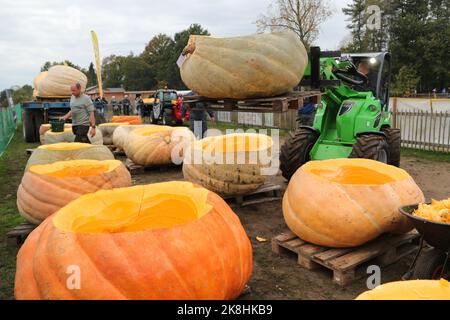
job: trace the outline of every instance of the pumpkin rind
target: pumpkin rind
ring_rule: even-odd
[[[59,66],[54,66],[49,69],[47,75],[39,82],[38,91],[38,95],[41,97],[64,96],[71,96],[72,94],[70,88],[70,86],[76,83],[80,83],[83,93],[85,89],[87,84],[87,78],[85,74],[80,71],[74,68],[67,66],[61,65],[57,65]]]
[[[17,205],[20,213],[27,221],[38,224],[67,204],[84,194],[91,193],[103,189],[111,189],[121,187],[126,187],[131,185],[131,177],[127,169],[120,161],[114,160],[105,161],[89,160],[75,160],[71,161],[56,162],[51,164],[31,166],[25,173],[19,186],[17,194]],[[86,176],[54,176],[46,174],[42,174],[32,171],[40,167],[54,168],[60,166],[71,166],[75,168],[79,171],[86,170],[88,175]],[[107,166],[108,168],[106,172],[90,173],[87,170],[92,166]]]
[[[183,164],[183,173],[185,179],[200,185],[212,191],[226,196],[247,194],[256,190],[267,181],[268,175],[264,175],[262,170],[271,166],[271,153],[272,141],[270,137],[264,135],[244,134],[236,134],[232,135],[206,138],[197,142],[186,151],[187,156]],[[205,144],[210,145],[216,143],[220,145],[225,139],[246,139],[249,137],[255,139],[261,139],[269,141],[263,147],[250,151],[240,151],[224,153],[220,153],[218,160],[211,163],[207,161],[202,161],[198,164],[195,158],[198,151],[203,155],[213,149],[204,148]],[[269,163],[261,163],[260,152],[268,157]],[[227,158],[230,154],[234,164],[227,164]],[[239,165],[237,158],[246,159]],[[255,163],[250,162],[249,159],[258,159]],[[228,147],[223,147],[223,151]]]
[[[89,233],[65,231],[60,229],[58,220],[64,212],[84,210],[87,215],[104,210],[106,205],[113,206],[117,198],[128,198],[139,207],[145,202],[143,194],[150,188],[161,188],[161,193],[172,195],[175,200],[178,195],[194,201],[187,191],[195,187],[190,183],[184,182],[172,182],[148,186],[140,186],[110,191],[102,191],[81,197],[47,220],[31,233],[18,253],[15,283],[15,299],[148,299],[152,300],[167,299],[179,300],[190,299],[235,299],[240,295],[249,279],[252,271],[252,250],[250,242],[238,218],[229,207],[219,196],[202,188],[196,188],[206,195],[203,201],[209,208],[202,217],[188,223],[167,228],[145,229],[137,232]],[[80,290],[68,290],[66,284],[68,267],[74,265],[79,266],[81,273]],[[90,200],[97,197],[109,202],[95,201],[98,205],[92,208]],[[130,196],[120,196],[126,192]]]
[[[142,118],[139,116],[113,116],[111,122],[114,123],[128,123],[131,125],[141,125],[142,123]]]
[[[44,144],[64,143],[65,142],[69,143],[75,141],[75,136],[73,133],[71,126],[69,127],[65,127],[64,132],[52,132],[51,130],[47,130],[44,134],[43,139]],[[96,133],[93,138],[90,133],[92,129],[89,129],[88,138],[92,145],[103,145],[103,140],[102,131],[97,128]]]
[[[450,300],[450,283],[443,279],[441,280],[419,280],[407,281],[393,282],[381,285],[370,291],[368,291],[360,295],[356,300],[431,300]]]
[[[113,135],[116,129],[123,125],[129,125],[129,123],[103,123],[98,126],[98,127],[102,134],[103,138],[103,144],[106,145],[113,145]]]
[[[124,149],[126,156],[136,164],[144,166],[161,165],[169,164],[173,163],[172,152],[175,148],[180,148],[178,156],[182,158],[183,154],[184,144],[188,145],[191,139],[195,138],[189,129],[165,126],[154,126],[150,127],[146,127],[131,131],[128,135]]]
[[[283,203],[283,211],[285,220],[289,228],[303,240],[319,245],[330,247],[352,247],[361,245],[376,238],[384,233],[404,233],[411,230],[412,226],[404,216],[398,211],[401,206],[424,201],[424,195],[412,178],[403,170],[371,160],[361,159],[338,159],[333,160],[309,162],[298,170],[291,180],[284,196]],[[347,183],[333,182],[325,178],[327,174],[331,176],[346,167],[351,168],[361,168],[363,175],[360,183]],[[378,177],[387,180],[389,176],[393,177],[391,182],[370,184],[368,175],[370,170],[385,174]],[[315,169],[324,171],[324,176],[314,173]],[[358,169],[354,169],[354,175],[348,175],[358,178]]]
[[[154,126],[152,125],[121,125],[114,131],[112,140],[114,146],[121,150],[124,150],[124,147],[129,134],[131,131],[142,128],[147,127]]]
[[[27,163],[26,170],[33,165],[49,164],[54,162],[68,160],[80,160],[84,159],[89,160],[114,160],[114,156],[110,150],[106,146],[100,145],[95,145],[79,143],[61,143],[57,144],[52,144],[40,146],[34,150]]]
[[[280,95],[289,91],[300,83],[308,63],[308,57],[305,47],[293,32],[277,32],[260,34],[249,36],[230,38],[218,38],[206,36],[191,35],[187,46],[184,51],[188,56],[181,67],[181,77],[187,87],[200,95],[212,98],[227,98],[240,99],[270,97]]]

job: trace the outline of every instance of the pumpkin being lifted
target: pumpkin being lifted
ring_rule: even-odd
[[[280,95],[293,89],[301,80],[308,63],[307,51],[298,37],[292,32],[277,32],[260,34],[249,36],[230,38],[218,38],[206,36],[191,35],[188,44],[182,53],[187,57],[181,67],[181,77],[186,86],[198,94],[210,98],[222,98],[241,99],[270,97]]]
[[[72,202],[42,224],[30,234],[18,254],[15,282],[15,299],[96,299],[146,299],[153,300],[168,299],[175,300],[196,299],[235,299],[240,295],[249,279],[252,271],[252,250],[250,241],[239,219],[225,202],[216,194],[187,182],[169,182],[157,184],[102,191],[84,196]],[[66,285],[68,268],[74,265],[81,269],[80,290],[73,290]]]
[[[312,161],[301,167],[291,179],[283,200],[283,211],[285,220],[289,228],[303,240],[319,245],[330,247],[352,247],[361,245],[376,238],[384,233],[405,233],[413,229],[406,217],[399,213],[399,207],[413,203],[419,203],[424,201],[423,193],[408,173],[404,170],[375,161],[364,159],[337,159],[322,161]]]
[[[23,177],[17,193],[17,203],[20,214],[27,220],[33,223],[39,223],[72,201],[85,194],[97,191],[101,189],[111,189],[121,187],[126,187],[131,185],[131,177],[128,171],[121,161],[113,160],[106,161],[88,160],[74,160],[72,161],[62,161],[44,165],[35,165],[30,167],[25,173]]]

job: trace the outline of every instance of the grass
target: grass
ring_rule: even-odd
[[[24,221],[18,213],[16,203],[16,196],[17,188],[21,180],[28,157],[25,151],[28,148],[33,148],[37,145],[32,144],[28,144],[23,141],[22,134],[22,128],[19,127],[8,148],[0,159],[0,300],[13,299],[13,293],[15,269],[15,259],[17,252],[16,248],[7,247],[5,241],[6,233],[19,224]]]
[[[450,153],[435,152],[429,151],[415,150],[417,149],[402,148],[402,156],[420,158],[437,162],[450,162]]]

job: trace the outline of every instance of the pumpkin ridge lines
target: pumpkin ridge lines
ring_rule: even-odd
[[[367,219],[375,228],[377,230],[381,233],[383,233],[383,231],[379,225],[375,221],[373,213],[371,212],[361,204],[348,193],[346,189],[342,185],[338,184],[336,184],[337,187],[342,190],[343,194],[347,197],[350,202],[357,206]]]
[[[81,250],[77,250],[77,252],[81,252],[87,259],[89,265],[95,270],[96,270],[96,274],[103,279],[105,283],[109,283],[112,288],[115,289],[117,294],[123,298],[121,299],[126,299],[126,295],[122,292],[121,288],[117,287],[117,285],[113,282],[114,278],[113,276],[110,280],[105,274],[102,268],[98,268],[95,263],[94,263],[91,255],[90,255],[86,249],[90,249],[84,246],[84,243],[83,238],[85,234],[80,234],[72,233],[74,236],[74,240],[73,242],[77,245],[78,245]]]
[[[57,208],[59,207],[55,205],[42,198],[43,194],[43,193],[40,192],[36,193],[28,188],[27,184],[21,184],[22,189],[26,194],[34,199],[33,203],[34,202],[37,201],[46,205],[50,205]],[[35,204],[22,198],[19,200],[25,202],[30,209],[32,209],[36,206],[32,205]],[[48,182],[45,184],[49,184]]]
[[[223,213],[216,210],[215,210],[223,221],[224,221],[227,227],[233,235],[234,241],[235,243],[240,244],[239,240],[236,235],[235,229],[230,226],[228,219],[225,218]],[[244,279],[244,269],[243,271],[244,266],[241,261],[246,261],[240,245],[237,246],[239,252],[240,262],[240,285],[244,284],[245,286]],[[229,206],[225,203],[223,199],[218,196],[218,195],[214,194],[214,196],[219,198],[218,200],[220,201],[222,206],[229,212],[231,211],[231,214],[235,215],[236,218],[239,219]]]
[[[216,254],[219,258],[221,262],[222,273],[224,277],[225,283],[224,287],[228,290],[229,288],[228,286],[229,280],[225,271],[225,264],[223,256],[220,253],[220,251],[216,244],[214,240],[214,238],[206,227],[204,222],[202,220],[204,219],[199,219],[198,221],[200,226],[205,231],[213,246]],[[211,210],[215,212],[214,208]],[[211,211],[210,213],[207,214],[211,214]],[[227,293],[229,292],[224,292]]]
[[[48,226],[52,225],[49,222],[43,229],[38,240],[39,248],[35,248],[37,253],[40,247],[44,252],[46,254],[39,255],[40,259],[44,259],[44,262],[47,268],[56,272],[46,272],[45,282],[50,282],[48,278],[49,276],[57,280],[52,282],[66,289],[66,284],[63,279],[58,276],[58,271],[55,267],[55,264],[51,263],[50,257],[54,257],[55,256],[47,253],[52,252],[52,246],[49,245],[50,239],[54,236],[53,232],[56,230]],[[42,292],[42,290],[47,287],[44,285],[38,285],[39,290],[42,294],[41,293],[41,297],[47,297],[44,299],[49,300],[49,297]],[[74,290],[64,290],[71,298],[75,299],[76,297]],[[41,263],[39,267],[42,267],[42,261]],[[33,256],[36,257],[36,254]]]
[[[154,236],[153,232],[149,232],[150,237],[153,241],[151,242],[157,245],[156,246],[161,250],[157,251],[159,252],[165,257],[166,263],[168,263],[171,267],[171,269],[175,276],[178,280],[179,284],[183,287],[188,296],[193,297],[190,299],[194,300],[198,300],[198,297],[194,296],[193,295],[186,283],[181,276],[179,272],[172,261],[172,260],[167,254],[163,249],[162,251],[161,245],[158,239]]]
[[[288,204],[289,216],[295,220],[296,220],[307,229],[309,230],[309,232],[313,233],[319,236],[320,238],[325,239],[325,241],[339,242],[343,244],[346,244],[330,236],[319,232],[311,227],[305,222],[301,219],[299,215],[294,213],[291,202],[290,198],[286,192],[286,195]]]

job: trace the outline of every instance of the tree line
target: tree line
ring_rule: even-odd
[[[435,89],[439,92],[450,86],[450,0],[353,0],[343,11],[349,22],[348,27],[351,31],[351,37],[344,42],[341,49],[346,52],[375,52],[387,50],[391,52],[394,80],[393,93],[399,95],[411,94],[415,91],[427,93]]]

